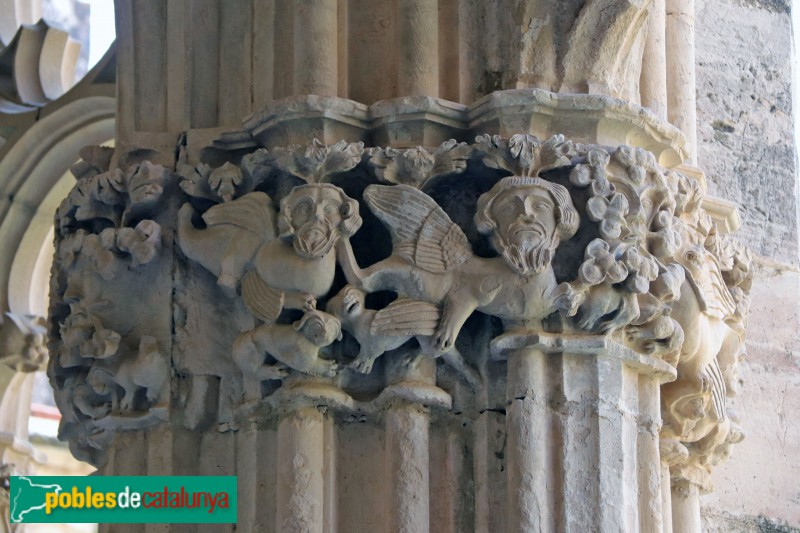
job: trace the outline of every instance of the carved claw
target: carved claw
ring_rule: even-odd
[[[317,302],[315,297],[311,294],[299,292],[285,292],[284,308],[297,309],[307,311],[311,311],[316,310],[316,306]]]
[[[337,363],[330,361],[318,360],[318,367],[310,370],[309,373],[316,376],[321,377],[332,378],[336,376],[341,368]]]
[[[371,371],[374,364],[375,360],[374,358],[367,358],[365,359],[357,359],[350,364],[350,368],[358,372],[365,374],[369,374]]]
[[[439,351],[446,352],[452,349],[454,346],[457,335],[455,320],[452,313],[445,312],[441,319],[440,323],[435,335],[434,340],[436,346]]]
[[[281,380],[285,378],[289,375],[289,368],[282,364],[276,364],[272,365],[263,365],[258,369],[257,374],[259,380]]]
[[[306,297],[303,302],[302,309],[306,311],[312,311],[316,309],[316,305],[317,303],[316,298],[310,295],[306,295]]]
[[[133,399],[132,395],[126,393],[120,401],[119,408],[121,412],[127,412],[132,411],[132,407]]]

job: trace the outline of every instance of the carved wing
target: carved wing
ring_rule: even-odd
[[[245,274],[242,280],[241,292],[245,304],[252,314],[265,322],[272,323],[277,319],[283,307],[284,299],[283,292],[275,289],[267,285],[255,271],[251,270]]]
[[[232,225],[244,229],[262,236],[266,242],[275,238],[277,234],[276,229],[276,213],[271,200],[269,196],[262,192],[252,192],[232,201],[225,202],[212,207],[203,214],[203,219],[209,227],[224,224]]]
[[[690,281],[695,288],[703,310],[706,314],[720,319],[724,319],[734,315],[736,311],[736,304],[725,282],[716,259],[710,253],[705,253],[695,262],[681,261],[688,273]]]
[[[388,226],[392,239],[394,254],[400,256],[420,268],[433,273],[443,273],[462,263],[470,257],[472,253],[468,240],[462,231],[430,197],[415,188],[405,185],[388,186],[370,185],[364,192],[365,199],[375,215]]]
[[[706,375],[710,381],[712,405],[717,419],[721,421],[726,419],[726,408],[725,408],[727,389],[725,383],[718,361],[715,357],[705,368]]]
[[[406,298],[402,298],[392,302],[385,308],[377,312],[370,325],[370,334],[378,336],[414,336],[418,335],[431,336],[435,333],[441,317],[441,310],[436,306],[426,302]]]

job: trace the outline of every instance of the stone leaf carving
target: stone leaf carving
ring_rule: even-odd
[[[163,215],[162,202],[171,190],[172,173],[164,167],[142,159],[143,151],[121,155],[119,160],[128,162],[117,168],[110,168],[113,149],[91,146],[81,151],[84,159],[71,169],[79,182],[57,210],[55,274],[51,281],[50,340],[50,361],[48,373],[54,386],[56,403],[65,415],[60,424],[60,437],[68,440],[75,456],[98,464],[102,462],[105,448],[119,430],[147,427],[165,419],[169,389],[169,357],[154,336],[135,330],[136,310],[128,298],[122,311],[118,301],[133,290],[142,290],[143,301],[148,302],[147,287],[141,287],[142,276],[157,275],[169,267],[160,261],[164,237],[158,218]]]
[[[364,152],[364,146],[363,142],[353,143],[342,141],[330,146],[325,145],[315,138],[311,143],[306,146],[295,145],[285,148],[278,148],[271,151],[263,149],[245,157],[242,162],[243,167],[250,175],[254,176],[257,183],[263,180],[271,172],[276,170],[300,178],[308,183],[321,183],[327,181],[331,176],[350,170],[360,163]]]
[[[572,141],[566,140],[563,135],[555,135],[544,141],[540,141],[536,136],[525,134],[513,135],[508,141],[497,136],[482,135],[475,138],[479,154],[483,156],[484,164],[491,168],[503,169],[515,174],[535,177],[548,170],[559,167],[569,165],[571,159],[576,153]]]
[[[466,168],[467,163],[472,153],[472,147],[464,143],[459,143],[453,139],[442,144],[432,153],[421,147],[400,150],[389,147],[384,149],[372,149],[369,159],[369,163],[378,179],[388,183],[407,184],[420,189],[429,180],[441,175],[462,173]]]
[[[441,359],[477,390],[482,378],[468,362],[478,356],[464,349],[466,335],[487,333],[461,329],[474,310],[495,318],[493,328],[522,330],[523,335],[557,331],[570,335],[608,335],[640,353],[660,357],[678,368],[678,380],[663,389],[664,439],[679,457],[703,469],[721,458],[742,435],[728,401],[738,385],[738,367],[752,276],[748,252],[719,233],[702,209],[702,191],[695,179],[660,167],[651,155],[639,149],[577,145],[559,135],[543,141],[527,134],[507,138],[480,136],[472,145],[450,141],[434,149],[365,148],[359,143],[311,144],[231,155],[229,162],[216,167],[179,165],[182,189],[189,197],[177,215],[178,248],[190,262],[211,273],[213,279],[177,257],[181,301],[176,306],[176,330],[192,315],[192,326],[175,335],[177,344],[213,319],[196,319],[207,297],[240,316],[209,353],[231,352],[222,365],[203,363],[192,377],[199,384],[191,402],[198,413],[206,409],[204,390],[212,391],[213,377],[245,376],[225,397],[230,403],[267,394],[283,385],[264,380],[305,379],[298,373],[330,379],[345,390],[351,382],[383,388],[398,365],[408,365],[408,354]],[[143,163],[110,171],[98,153],[71,200],[59,211],[57,293],[64,344],[53,350],[58,360],[54,381],[71,413],[63,431],[87,454],[102,450],[115,429],[163,406],[166,383],[156,378],[169,374],[168,354],[150,355],[167,349],[163,340],[143,349],[147,332],[128,333],[109,319],[100,291],[133,271],[149,271],[166,250],[173,224],[153,215],[159,173]],[[360,207],[372,213],[361,232]],[[143,195],[135,202],[129,198],[134,182]],[[388,229],[390,249],[375,240]],[[388,352],[391,359],[383,368],[375,362]],[[336,278],[337,263],[349,285]],[[197,309],[186,305],[202,293]]]
[[[170,174],[164,167],[145,161],[139,164],[131,166],[124,172],[118,168],[100,173],[90,171],[83,175],[75,175],[79,182],[61,205],[56,215],[62,227],[79,226],[79,222],[101,219],[106,220],[116,227],[127,224],[131,220],[141,217],[143,213],[154,209],[160,201]]]
[[[238,166],[228,162],[217,168],[213,169],[207,164],[201,164],[195,167],[179,161],[177,165],[177,172],[182,178],[179,186],[190,196],[210,199],[214,201],[228,201],[252,189],[252,184],[247,180]]]
[[[146,264],[153,260],[161,246],[161,229],[159,224],[151,220],[143,220],[134,228],[127,227],[119,229],[116,235],[116,245],[119,250],[130,254],[132,259],[131,266],[134,267]]]
[[[110,303],[106,301],[100,301],[88,306],[82,300],[78,300],[70,305],[70,313],[60,327],[61,342],[58,360],[61,367],[66,368],[79,367],[88,364],[86,360],[110,358],[116,354],[120,344],[121,338],[120,334],[104,326],[99,312]]]
[[[19,315],[7,312],[4,317],[0,317],[0,362],[19,372],[31,372],[39,370],[46,364],[48,355],[45,343],[45,336],[47,332],[45,318],[31,315]]]

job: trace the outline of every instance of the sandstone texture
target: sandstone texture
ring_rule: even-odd
[[[710,193],[738,203],[743,224],[737,236],[753,250],[756,269],[742,378],[745,384],[738,398],[733,401],[747,438],[733,451],[732,460],[717,467],[714,473],[714,492],[703,498],[705,530],[710,531],[796,531],[800,524],[800,472],[796,460],[800,453],[800,431],[795,414],[800,408],[800,344],[798,336],[800,277],[797,270],[798,256],[796,152],[792,118],[792,32],[789,2],[715,1],[697,2],[697,76],[699,164],[705,171]]]

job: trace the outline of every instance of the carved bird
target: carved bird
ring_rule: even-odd
[[[365,292],[349,285],[347,285],[327,303],[326,310],[338,318],[342,324],[342,328],[354,336],[360,345],[360,352],[350,366],[355,370],[362,373],[370,373],[375,360],[386,352],[396,349],[411,339],[416,338],[420,345],[422,355],[437,357],[441,356],[445,362],[455,369],[459,374],[471,387],[476,388],[480,385],[481,379],[478,373],[468,365],[455,347],[443,352],[436,347],[432,341],[441,317],[441,310],[433,304],[408,298],[401,298],[392,302],[386,307],[380,310],[366,309],[365,304]]]

